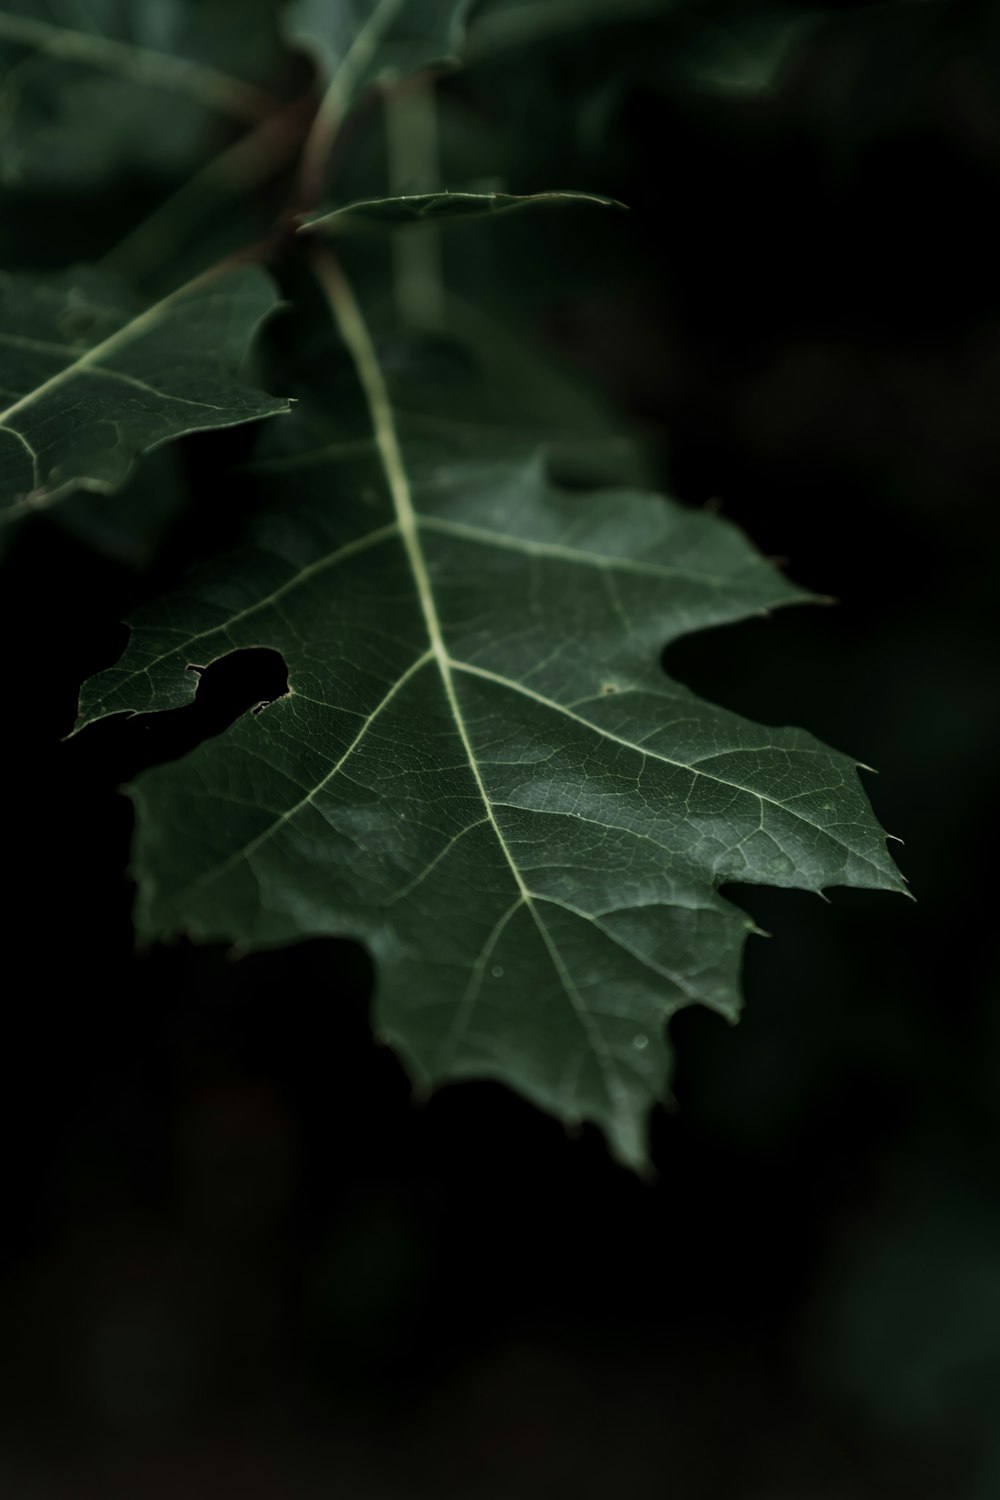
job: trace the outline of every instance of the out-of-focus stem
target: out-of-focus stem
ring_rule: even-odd
[[[379,42],[401,8],[402,0],[379,0],[364,26],[358,31],[351,45],[335,69],[317,112],[303,151],[299,182],[300,208],[313,209],[322,197],[327,164],[341,127],[356,93],[376,52]]]
[[[435,192],[440,186],[440,178],[436,99],[433,80],[424,74],[387,93],[385,105],[390,191],[394,194]],[[444,320],[444,292],[440,230],[433,224],[398,227],[393,234],[394,280],[396,307],[401,321],[417,327],[440,327]]]
[[[299,149],[305,127],[305,104],[301,99],[277,111],[216,156],[161,203],[103,258],[102,266],[137,282],[171,260],[186,244],[191,233],[201,228],[205,218],[216,210],[222,194],[234,198],[261,186],[292,162]]]

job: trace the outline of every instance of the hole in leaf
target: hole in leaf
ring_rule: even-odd
[[[180,711],[199,717],[202,740],[220,734],[247,711],[257,715],[288,692],[288,669],[281,654],[269,648],[251,648],[230,653],[206,668],[192,662],[189,667],[199,678],[196,700],[191,708]]]
[[[87,748],[95,762],[114,766],[118,782],[127,781],[146,768],[180,758],[205,741],[224,733],[237,719],[248,713],[259,714],[288,691],[288,671],[281,653],[268,648],[252,648],[233,652],[204,669],[194,663],[188,668],[199,677],[195,702],[182,708],[128,718],[117,716],[91,727],[79,742],[81,749]]]

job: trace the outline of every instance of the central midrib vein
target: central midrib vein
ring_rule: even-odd
[[[554,968],[605,1077],[611,1104],[618,1109],[624,1109],[621,1081],[603,1037],[588,1011],[536,906],[533,893],[526,884],[499,823],[481,773],[456,690],[453,663],[446,646],[421,541],[410,484],[397,433],[389,393],[368,326],[351,287],[333,256],[321,247],[314,252],[314,267],[337,327],[352,358],[369,408],[375,440],[397,519],[400,534],[413,575],[430,646],[456,728],[487,817],[516,884],[520,899],[530,912]]]
[[[421,541],[410,484],[397,433],[389,393],[368,327],[351,287],[334,258],[322,249],[315,256],[317,271],[339,331],[351,355],[369,407],[376,444],[384,470],[401,537],[415,583],[430,646],[464,750],[487,814],[524,900],[530,904],[531,896],[497,821],[479,767],[457,695],[451,658],[446,646]]]

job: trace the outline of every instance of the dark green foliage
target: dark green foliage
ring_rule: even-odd
[[[9,517],[65,500],[66,519],[99,540],[93,509],[74,511],[74,494],[119,490],[140,454],[189,433],[273,416],[244,447],[241,469],[258,513],[244,543],[135,616],[125,657],[85,685],[78,729],[110,715],[179,708],[194,699],[198,673],[244,647],[278,651],[288,671],[288,692],[175,762],[135,782],[137,923],[142,939],[225,939],[246,951],[324,935],[360,937],[377,963],[375,1025],[422,1087],[453,1078],[498,1077],[568,1123],[598,1122],[622,1162],[647,1164],[647,1113],[668,1088],[667,1019],[695,1001],[736,1019],[743,940],[754,923],[718,891],[727,880],[819,891],[832,885],[903,889],[850,759],[798,730],[764,728],[707,703],[662,674],[658,658],[669,641],[806,597],[717,515],[687,510],[631,482],[641,464],[629,442],[517,337],[516,277],[491,265],[492,224],[474,225],[447,244],[438,234],[457,219],[507,217],[503,210],[577,202],[536,276],[578,275],[591,226],[607,240],[622,222],[603,195],[489,184],[470,158],[465,182],[444,182],[457,136],[451,94],[438,112],[433,77],[458,67],[464,47],[481,71],[491,55],[558,38],[573,18],[566,6],[472,8],[452,0],[298,0],[280,14],[289,56],[276,59],[272,90],[231,11],[236,71],[221,71],[212,13],[181,6],[149,34],[115,6],[76,30],[26,13],[0,24],[0,36],[40,60],[44,88],[71,101],[78,72],[113,72],[130,110],[166,93],[237,118],[246,131],[194,174],[218,210],[202,240],[194,217],[179,238],[161,228],[189,204],[183,178],[121,245],[106,247],[106,264],[5,283],[2,497]],[[741,89],[765,87],[788,43],[788,16],[756,28],[756,53],[733,33],[741,65],[702,59],[703,33],[686,43],[689,79]],[[248,245],[239,241],[243,204],[277,174],[285,195]],[[240,366],[277,296],[263,266],[282,279],[293,307],[254,348],[252,373]],[[282,100],[299,52],[315,65],[313,109]],[[389,172],[361,132],[379,98]],[[385,240],[341,244],[340,229],[382,223]],[[461,299],[481,294],[481,300],[516,326],[502,331]],[[132,485],[137,555],[148,529],[140,486]],[[508,241],[516,254],[547,243],[542,214],[526,239]],[[57,112],[52,161],[76,130]],[[594,129],[586,92],[570,130]],[[38,146],[31,107],[22,108],[18,127]],[[158,292],[143,303],[128,277]]]

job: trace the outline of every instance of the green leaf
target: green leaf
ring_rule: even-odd
[[[667,11],[673,7],[675,0],[481,0],[474,10],[469,29],[467,56],[472,60],[489,57],[506,48],[526,47],[584,29],[645,19]]]
[[[361,312],[340,272],[325,262],[324,282],[369,415],[368,431],[356,425],[354,378],[328,347],[316,353],[316,369],[333,370],[338,399],[306,402],[267,435],[279,452],[263,465],[278,498],[247,551],[191,580],[184,592],[139,612],[122,662],[85,685],[78,728],[109,714],[175,708],[193,699],[198,669],[241,647],[271,647],[285,657],[289,694],[179,761],[147,772],[135,782],[137,927],[146,940],[184,932],[253,949],[323,934],[355,934],[378,962],[375,1026],[422,1087],[469,1076],[501,1079],[566,1122],[597,1121],[621,1162],[644,1165],[646,1115],[668,1084],[667,1018],[695,1001],[736,1018],[741,947],[753,923],[718,891],[729,880],[817,890],[836,884],[903,889],[850,760],[798,730],[762,728],[707,703],[663,675],[658,657],[670,639],[804,598],[725,521],[634,490],[564,492],[547,480],[544,452],[516,431],[448,425],[444,351],[432,348],[422,367],[402,349],[380,360]],[[458,403],[477,378],[465,359],[449,373]],[[418,403],[431,390],[431,419]]]
[[[223,116],[247,125],[263,119],[277,104],[264,82],[275,66],[276,38],[269,0],[157,0],[155,5],[137,5],[125,0],[93,0],[89,3],[45,3],[41,0],[7,0],[0,9],[0,183],[79,190],[106,180],[121,168],[171,170],[189,161],[203,145],[207,124]]]
[[[288,39],[311,54],[325,83],[338,81],[348,104],[365,86],[386,75],[408,74],[438,63],[456,62],[463,43],[465,17],[470,0],[293,0],[284,19]]]
[[[787,10],[775,9],[747,14],[740,11],[720,17],[716,22],[706,17],[700,24],[697,14],[691,17],[692,28],[689,45],[681,51],[678,62],[679,72],[685,83],[724,93],[750,95],[765,94],[774,85],[787,61],[804,38],[814,30],[823,16],[817,12],[790,14]]]
[[[171,527],[177,522],[191,503],[190,482],[178,450],[169,444],[146,456],[123,486],[111,494],[79,491],[58,507],[58,519],[61,527],[81,540],[92,550],[135,570],[144,570],[152,564]],[[0,534],[0,547],[10,543],[16,528],[7,526]]]
[[[255,331],[276,305],[276,293],[268,275],[253,266],[207,274],[151,306],[141,304],[118,278],[90,266],[45,276],[13,275],[0,282],[0,526],[29,510],[48,507],[78,489],[109,493],[125,481],[139,455],[190,432],[232,426],[287,410],[287,403],[244,384],[238,374]]]
[[[534,208],[586,204],[604,207],[625,208],[619,201],[599,195],[567,190],[552,190],[520,195],[501,192],[441,191],[362,200],[314,215],[305,215],[300,224],[300,233],[319,232],[332,235],[355,227],[367,228],[396,227],[409,223],[450,221],[474,219]]]

